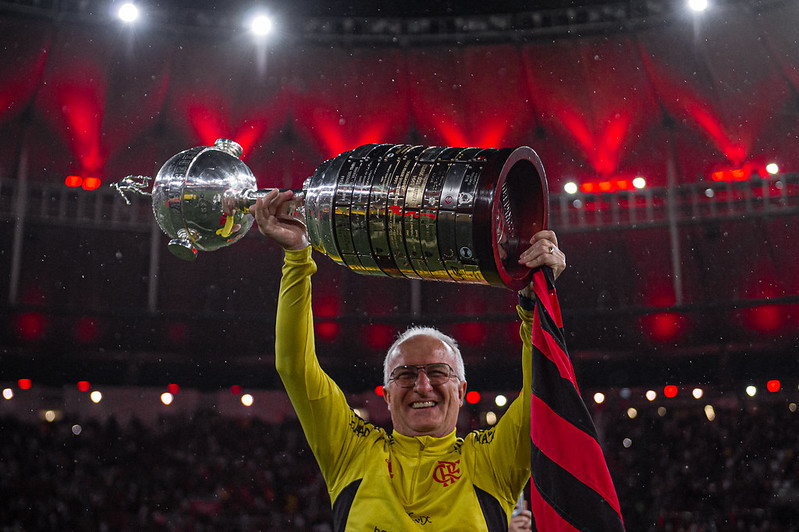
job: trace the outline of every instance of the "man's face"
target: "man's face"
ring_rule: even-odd
[[[403,388],[392,380],[384,389],[384,397],[390,412],[394,429],[405,436],[415,436],[428,435],[438,437],[444,436],[455,430],[459,410],[466,392],[466,382],[460,381],[454,376],[440,385],[432,385],[424,371],[420,371],[413,387]],[[455,356],[443,342],[430,336],[418,335],[410,338],[401,343],[392,362],[392,369],[405,365],[420,365],[444,362],[455,368]]]

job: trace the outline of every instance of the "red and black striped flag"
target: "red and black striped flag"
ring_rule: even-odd
[[[533,273],[533,286],[536,296],[532,337],[533,349],[532,355],[533,375],[531,413],[531,508],[533,515],[533,529],[541,532],[582,531],[623,531],[624,527],[618,499],[592,419],[581,397],[570,358],[566,348],[560,311],[551,268],[544,267]]]

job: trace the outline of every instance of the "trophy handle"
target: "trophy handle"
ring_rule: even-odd
[[[148,176],[136,175],[130,175],[115,183],[111,183],[110,187],[115,188],[127,205],[132,204],[126,194],[128,192],[144,196],[152,196],[151,192],[145,190],[149,185],[149,183],[152,178]]]
[[[226,194],[223,200],[223,206],[226,212],[231,213],[237,210],[245,214],[249,214],[249,208],[254,205],[257,199],[265,196],[276,188],[262,188],[260,189],[246,189],[238,193]],[[290,190],[294,193],[294,198],[290,201],[286,203],[286,210],[282,214],[295,218],[304,223],[304,209],[305,191],[302,189],[276,189],[280,192],[284,192]]]

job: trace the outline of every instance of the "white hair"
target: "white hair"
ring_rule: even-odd
[[[390,374],[392,370],[392,364],[398,353],[400,344],[412,337],[419,336],[428,336],[439,340],[445,344],[454,356],[455,360],[455,373],[459,380],[465,381],[465,369],[462,356],[455,339],[432,327],[420,326],[413,326],[398,336],[398,337],[388,350],[384,360],[384,385],[388,386]]]

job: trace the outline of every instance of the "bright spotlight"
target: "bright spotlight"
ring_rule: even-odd
[[[90,396],[90,400],[96,404],[100,402],[100,400],[101,402],[103,397],[101,392],[96,390],[91,392]]]
[[[577,183],[573,182],[567,182],[564,186],[564,191],[568,194],[573,194],[577,193],[578,189]]]
[[[650,401],[654,401],[657,397],[657,392],[653,390],[648,390],[645,395],[646,399]]]
[[[774,163],[770,163],[766,165],[766,170],[769,174],[774,175],[778,173],[779,173],[779,168],[778,164]]]
[[[502,407],[506,405],[507,403],[507,397],[504,395],[500,394],[495,397],[495,403],[498,407]]]
[[[273,27],[273,23],[271,19],[267,16],[263,15],[258,15],[252,19],[250,27],[251,31],[256,35],[260,36],[264,36],[268,34],[272,31]]]
[[[161,402],[165,405],[169,405],[173,402],[174,398],[172,394],[168,392],[165,392],[161,394]]]
[[[703,395],[703,390],[700,388],[694,388],[692,392],[693,397],[696,399],[700,399]]]
[[[688,0],[687,4],[690,9],[696,12],[700,12],[705,11],[708,7],[708,0]]]
[[[126,3],[119,7],[117,14],[120,20],[127,23],[131,23],[138,19],[139,15],[139,11],[137,6],[132,3]]]
[[[241,396],[241,401],[243,405],[248,407],[252,406],[254,402],[254,397],[250,394],[245,394]]]
[[[639,176],[634,178],[632,182],[633,186],[637,189],[642,189],[646,187],[646,179],[643,177]]]
[[[595,393],[593,398],[594,398],[595,403],[599,404],[603,403],[605,399],[605,395],[600,392],[596,392],[598,393]]]
[[[754,397],[757,393],[757,389],[755,386],[751,385],[747,386],[745,390],[747,395],[751,396],[749,397]]]

